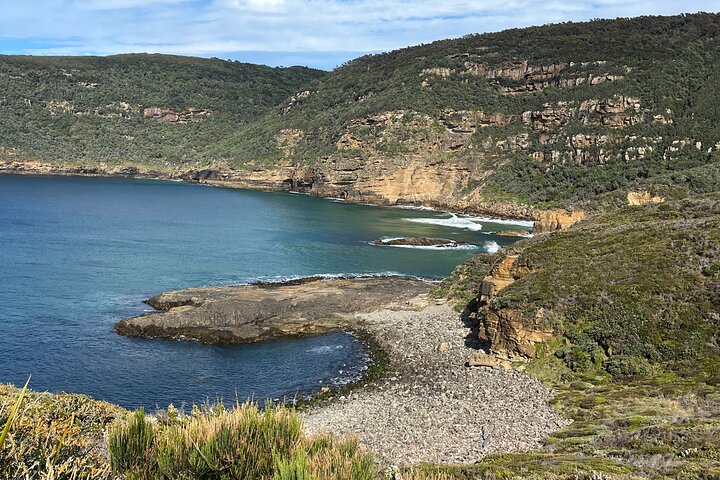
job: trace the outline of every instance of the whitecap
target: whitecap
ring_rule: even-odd
[[[495,218],[489,217],[476,216],[474,217],[469,217],[477,221],[487,223],[492,223],[496,224],[509,225],[520,226],[528,228],[532,228],[534,225],[534,221],[530,220],[506,219]]]
[[[498,243],[494,241],[489,241],[491,242],[487,242],[484,244],[484,248],[487,253],[495,253],[501,249],[501,247]]]
[[[327,354],[337,350],[340,350],[346,348],[342,345],[324,345],[309,349],[307,352],[317,354]]]
[[[447,218],[407,218],[403,220],[414,222],[455,228],[460,228],[475,231],[482,231],[482,225],[473,221],[473,217],[460,217],[451,213],[451,217]]]
[[[397,208],[406,210],[427,211],[437,211],[437,210],[431,207],[424,206],[410,205],[394,205],[390,206],[393,208]]]
[[[437,284],[441,279],[404,274],[396,271],[386,271],[384,272],[345,273],[336,273],[330,274],[326,273],[316,274],[300,275],[284,276],[280,275],[274,276],[265,276],[248,279],[248,281],[235,283],[221,283],[213,286],[237,286],[254,285],[259,283],[266,284],[280,284],[312,278],[316,278],[324,280],[343,279],[396,277],[409,278]]]
[[[413,249],[426,250],[449,251],[456,250],[474,250],[480,248],[479,246],[471,244],[453,244],[431,245],[397,245],[389,244],[387,245],[381,245],[386,247],[401,248]]]

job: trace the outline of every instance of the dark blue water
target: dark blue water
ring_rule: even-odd
[[[398,273],[430,277],[443,277],[471,254],[512,242],[488,233],[494,230],[524,227],[478,222],[433,212],[350,205],[298,195],[229,190],[178,183],[141,180],[0,176],[0,382],[22,384],[30,373],[34,390],[80,392],[129,407],[188,404],[221,397],[226,400],[291,396],[350,378],[358,373],[366,357],[356,338],[343,333],[241,346],[210,346],[189,342],[131,339],[114,334],[113,323],[149,309],[141,301],[163,290],[321,274]],[[455,251],[375,247],[366,242],[379,238],[411,235],[451,238],[475,244],[477,248]]]

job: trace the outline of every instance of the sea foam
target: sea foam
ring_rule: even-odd
[[[484,243],[484,248],[486,252],[487,253],[495,253],[501,249],[501,246],[497,243],[493,241],[492,241]]]
[[[453,214],[448,218],[406,218],[405,220],[417,223],[421,223],[456,228],[460,228],[475,231],[482,231],[482,225],[475,222],[473,217],[460,217]]]

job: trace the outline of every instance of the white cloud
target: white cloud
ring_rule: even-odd
[[[81,9],[100,10],[131,9],[129,8],[144,8],[160,6],[170,6],[188,2],[192,0],[85,0],[75,2],[76,7]]]
[[[246,3],[247,7],[251,10],[262,12],[279,12],[283,11],[286,4],[286,0],[247,0]]]
[[[376,52],[473,33],[554,22],[609,17],[717,10],[717,0],[656,1],[652,0],[552,0],[541,2],[534,0],[415,0],[38,0],[31,2],[0,1],[0,47],[3,39],[12,39],[12,45],[22,45],[25,38],[28,46],[14,48],[28,53],[103,54],[141,51],[227,57],[242,56],[242,52],[308,52],[308,57],[321,52],[348,52],[348,59],[360,52]]]

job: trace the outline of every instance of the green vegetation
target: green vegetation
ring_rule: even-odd
[[[27,389],[30,379],[28,380],[22,389],[15,404],[10,409],[3,429],[0,433],[0,450],[4,444],[10,429],[13,424],[17,418],[18,412],[23,402]],[[4,404],[2,409],[0,409],[1,414],[5,408]]]
[[[596,370],[620,377],[650,374],[655,366],[705,383],[716,373],[720,362],[717,334],[720,330],[720,281],[714,273],[720,242],[720,207],[717,194],[653,206],[624,208],[599,215],[573,229],[527,242],[520,258],[534,270],[533,274],[502,291],[497,300],[526,313],[528,319],[542,307],[548,312],[546,318],[568,341],[570,345],[555,352],[574,372],[582,373]]]
[[[627,207],[598,214],[568,230],[517,242],[513,247],[521,253],[518,263],[529,266],[533,273],[502,290],[492,304],[519,310],[530,326],[540,308],[557,333],[557,339],[538,348],[538,357],[521,367],[556,390],[555,407],[575,423],[549,437],[545,451],[525,454],[490,456],[473,466],[451,467],[425,466],[425,470],[444,472],[454,478],[515,478],[544,479],[589,478],[661,478],[665,479],[718,478],[720,474],[720,376],[720,345],[720,278],[718,266],[720,238],[720,196],[714,194],[651,206]],[[459,299],[478,295],[482,279],[491,270],[484,255],[459,268],[444,284],[461,285],[467,291],[453,294]],[[466,283],[458,280],[470,267],[477,270]]]
[[[228,411],[221,405],[194,410],[192,415],[184,415],[172,409],[162,419],[164,423],[152,422],[141,409],[128,417],[114,422],[109,433],[109,447],[113,472],[124,474],[129,479],[264,479],[289,480],[374,480],[379,472],[371,455],[360,449],[355,439],[339,440],[329,436],[306,437],[303,433],[301,420],[294,411],[283,406],[260,409],[255,404],[247,403]]]
[[[227,136],[297,91],[307,82],[321,76],[324,72],[301,67],[275,68],[220,60],[160,55],[135,54],[104,57],[46,57],[0,56],[0,159],[24,158],[59,163],[94,165],[99,162],[128,165],[143,165],[162,170],[185,166],[196,168],[211,160],[203,153],[221,138]],[[164,122],[144,117],[144,108],[165,108],[181,114],[191,108],[209,110],[210,114],[189,116],[181,122]]]
[[[327,74],[304,68],[279,69],[224,61],[155,55],[127,55],[99,58],[0,57],[0,107],[0,157],[89,166],[103,163],[148,166],[156,170],[222,168],[250,168],[256,164],[273,165],[285,157],[298,164],[315,164],[325,156],[363,158],[374,155],[385,161],[419,152],[447,162],[473,166],[473,174],[465,190],[476,189],[481,197],[546,206],[592,207],[621,203],[627,190],[648,190],[672,198],[714,191],[720,179],[720,105],[715,94],[720,88],[720,14],[703,13],[670,17],[648,17],[561,24],[469,36],[358,58]],[[463,148],[433,147],[435,140],[451,133],[442,120],[448,110],[499,113],[511,119],[509,125],[489,124],[462,138]],[[144,107],[164,107],[181,114],[191,108],[210,110],[213,114],[175,123],[142,117]],[[408,113],[387,132],[383,123],[361,125],[352,121],[393,110]],[[335,146],[346,130],[371,143],[376,151],[365,148],[340,150]],[[545,110],[562,112],[559,117],[532,123],[521,115]],[[292,148],[277,137],[284,128],[303,131]],[[531,90],[509,93],[502,89],[527,88]],[[430,121],[412,122],[426,115]]]
[[[104,458],[103,431],[110,422],[125,410],[107,403],[93,400],[86,396],[65,394],[53,395],[45,393],[27,392],[0,384],[0,424],[5,424],[11,417],[11,411],[17,404],[18,410],[4,443],[0,447],[0,478],[9,479],[73,480],[90,479],[110,479],[110,470]]]
[[[472,311],[477,310],[477,299],[484,276],[488,275],[493,265],[503,257],[503,253],[496,253],[494,254],[483,254],[475,255],[455,269],[450,276],[444,279],[430,294],[435,298],[444,298],[450,300],[456,309],[462,311]]]
[[[480,128],[472,137],[473,149],[452,154],[478,163],[478,180],[486,170],[493,174],[481,183],[481,191],[538,204],[555,205],[594,203],[596,196],[631,189],[648,189],[679,197],[690,192],[711,192],[720,180],[717,151],[711,152],[720,139],[720,108],[713,93],[720,88],[715,72],[720,62],[720,16],[712,13],[671,17],[650,17],[563,24],[470,36],[358,58],[306,87],[311,94],[290,104],[284,104],[218,145],[216,152],[227,151],[236,162],[277,156],[274,137],[281,128],[297,128],[306,132],[293,157],[297,163],[312,163],[322,155],[356,155],[360,152],[339,153],[334,146],[351,120],[387,111],[414,111],[438,119],[446,109],[470,110],[517,115],[515,122],[508,126]],[[563,64],[566,68],[549,79],[554,82],[584,79],[578,86],[550,86],[537,91],[507,96],[498,89],[524,84],[520,81],[467,74],[468,64],[496,68],[524,61],[535,67]],[[637,122],[622,128],[602,123],[600,113],[577,114],[582,101],[611,99],[618,94],[640,100]],[[521,113],[556,107],[563,102],[576,111],[558,125],[550,125],[546,131],[528,127],[519,120]],[[521,133],[528,134],[529,149],[510,154],[497,149],[495,143]],[[593,139],[583,150],[594,155],[588,160],[575,160],[569,138],[576,134],[591,135]],[[538,161],[531,158],[531,153],[557,151],[561,159]],[[653,149],[642,158],[626,159],[624,155],[635,147]],[[391,142],[382,153],[386,156],[404,156],[403,150]],[[613,75],[617,80],[591,85],[588,76],[601,77]],[[666,155],[674,140],[691,142]],[[430,69],[448,69],[445,77],[426,72]],[[608,137],[603,145],[595,143],[594,137]],[[599,199],[614,203],[613,194]]]
[[[489,200],[530,203],[536,206],[577,206],[594,210],[592,217],[568,230],[521,241],[512,246],[532,273],[501,291],[488,308],[514,308],[530,328],[537,317],[555,332],[555,339],[537,347],[537,357],[521,367],[556,390],[555,407],[575,423],[551,436],[543,450],[514,455],[492,455],[471,466],[424,465],[395,477],[406,479],[663,479],[720,478],[720,185],[720,76],[720,14],[698,14],[556,25],[465,37],[359,58],[326,75],[304,68],[274,69],[221,61],[150,55],[85,58],[0,57],[0,159],[23,159],[82,165],[142,165],[157,169],[247,168],[256,163],[274,164],[280,157],[277,134],[288,128],[303,130],[288,158],[298,164],[313,164],[324,156],[392,159],[409,155],[416,145],[450,133],[440,120],[448,109],[511,115],[510,124],[478,127],[464,147],[451,151],[420,150],[443,161],[469,164],[474,175],[461,191]],[[35,478],[153,478],[376,479],[381,469],[354,441],[303,436],[296,413],[283,407],[261,409],[249,404],[230,410],[214,406],[185,416],[173,410],[153,418],[74,395],[23,394],[10,387],[0,387],[0,425],[8,425],[7,438],[0,442],[0,475]],[[483,279],[503,254],[477,256],[461,266],[432,293],[483,319],[475,301]],[[629,190],[647,190],[670,199],[661,205],[619,208]],[[377,123],[351,124],[353,120],[389,111],[417,112],[398,120],[386,137]],[[375,153],[356,148],[341,152],[335,145],[347,129],[365,143],[381,137]],[[540,77],[494,73],[523,63],[557,71]],[[162,121],[142,115],[145,107],[169,108],[184,121]],[[109,435],[110,464],[103,456],[101,433],[116,416]],[[550,119],[544,124],[520,119],[524,112],[544,111]],[[639,100],[639,107],[622,107],[621,97]],[[530,89],[509,95],[504,89]]]

